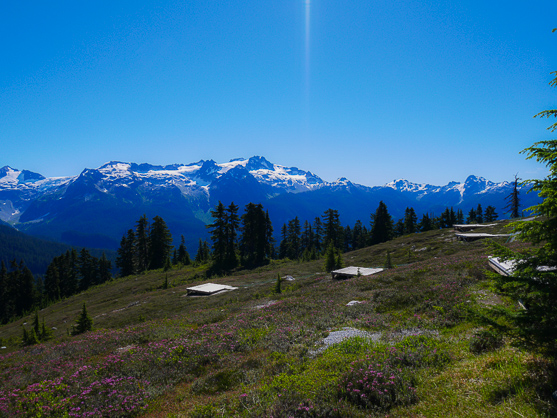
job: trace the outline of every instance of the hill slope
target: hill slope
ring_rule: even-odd
[[[243,271],[210,281],[236,286],[240,289],[208,297],[186,296],[186,287],[200,283],[201,267],[170,271],[167,277],[171,287],[164,290],[165,273],[158,271],[114,281],[91,289],[39,312],[49,326],[55,326],[56,341],[20,350],[13,344],[20,335],[23,320],[0,328],[0,334],[8,354],[1,356],[0,412],[47,405],[55,411],[79,407],[72,400],[80,398],[80,415],[97,409],[108,416],[269,416],[330,417],[397,416],[509,416],[509,410],[523,416],[542,416],[554,413],[550,390],[556,382],[554,368],[529,353],[514,349],[504,342],[487,348],[472,343],[479,326],[468,313],[496,304],[508,304],[490,291],[484,274],[488,252],[483,242],[465,243],[455,241],[453,231],[445,230],[412,235],[343,255],[345,263],[365,267],[382,266],[388,251],[397,267],[374,276],[334,282],[322,269],[323,261],[304,263],[282,261],[254,271]],[[85,302],[98,331],[74,337],[64,336]],[[282,294],[273,293],[277,275],[291,274],[296,280],[282,283]],[[31,385],[42,382],[39,395]],[[500,222],[492,231],[500,231]]]

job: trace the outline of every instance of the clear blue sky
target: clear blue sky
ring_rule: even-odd
[[[557,91],[548,86],[551,71],[557,70],[557,24],[556,0],[526,1],[368,0],[222,0],[50,1],[2,1],[0,16],[0,165],[39,172],[46,176],[76,175],[84,168],[95,168],[110,160],[172,164],[208,159],[224,162],[232,158],[262,155],[273,162],[313,171],[328,182],[342,176],[365,185],[380,185],[397,178],[440,185],[474,174],[496,181],[545,176],[545,171],[538,163],[526,161],[519,151],[536,141],[555,137],[545,129],[551,121],[533,119],[534,113],[557,106]]]

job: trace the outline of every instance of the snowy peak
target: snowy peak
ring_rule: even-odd
[[[5,166],[0,169],[0,182],[21,183],[26,183],[33,182],[46,179],[40,174],[36,173],[26,170],[21,170],[14,169],[8,166]]]
[[[255,156],[248,159],[246,166],[246,169],[250,171],[263,170],[274,170],[275,165],[271,163],[263,157],[259,156]]]
[[[403,179],[398,179],[386,184],[385,186],[401,192],[427,192],[438,187],[427,184],[421,184],[413,183]]]

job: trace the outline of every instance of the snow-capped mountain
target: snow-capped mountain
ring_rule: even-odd
[[[211,221],[210,211],[220,201],[227,205],[233,202],[241,207],[249,202],[262,203],[269,212],[277,231],[283,223],[297,215],[302,220],[312,220],[329,208],[338,209],[343,223],[352,224],[358,219],[367,222],[381,200],[385,202],[394,218],[402,216],[406,207],[413,207],[417,213],[430,212],[438,213],[448,207],[460,208],[467,211],[478,204],[495,206],[503,217],[504,199],[509,193],[511,186],[508,182],[493,183],[481,177],[469,176],[464,183],[452,182],[444,186],[417,184],[401,179],[379,186],[371,187],[355,184],[343,177],[329,184],[311,172],[271,163],[263,157],[237,158],[225,163],[217,163],[211,160],[163,166],[112,161],[94,169],[85,169],[80,175],[72,177],[48,178],[33,172],[5,167],[0,169],[0,219],[25,232],[77,245],[117,248],[121,237],[144,214],[151,218],[158,214],[164,218],[175,236],[185,235],[190,247],[207,234],[205,225]],[[522,193],[523,204],[526,208],[536,196]]]

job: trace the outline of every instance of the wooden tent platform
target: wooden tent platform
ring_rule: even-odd
[[[453,225],[454,230],[462,232],[469,231],[479,228],[483,228],[488,227],[495,226],[498,224],[457,224]]]
[[[342,269],[336,270],[331,272],[333,279],[347,279],[359,276],[369,276],[380,272],[384,270],[383,268],[370,268],[350,266]]]
[[[205,284],[187,288],[187,295],[193,295],[202,296],[213,295],[219,293],[239,289],[231,286],[211,283],[207,283]]]
[[[456,236],[458,240],[469,242],[481,239],[492,238],[509,237],[512,235],[510,234],[498,234],[478,233],[457,233]]]

